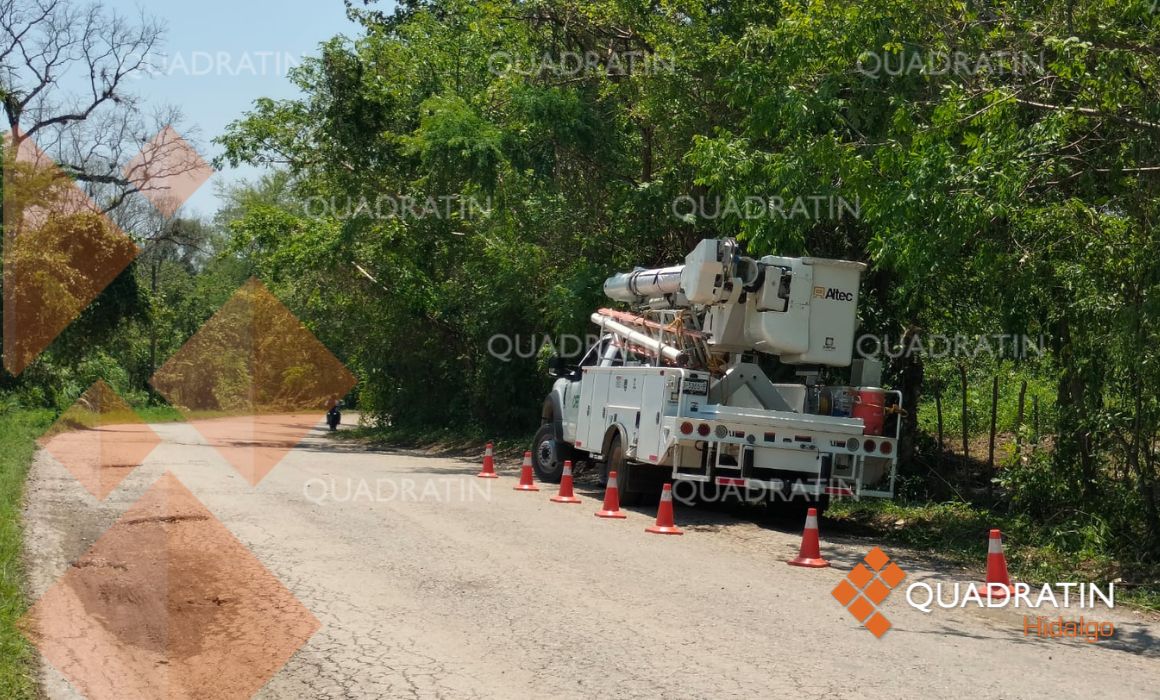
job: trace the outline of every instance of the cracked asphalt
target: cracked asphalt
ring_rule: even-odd
[[[1024,637],[1022,613],[1010,610],[914,610],[899,589],[881,607],[894,626],[880,641],[860,626],[831,596],[830,591],[876,542],[828,536],[822,522],[823,553],[834,567],[815,571],[787,566],[801,539],[794,525],[719,509],[676,507],[683,538],[645,534],[654,516],[653,506],[631,509],[627,521],[595,519],[601,494],[582,485],[583,505],[551,504],[552,486],[534,494],[513,491],[518,464],[501,462],[499,480],[475,479],[478,461],[402,451],[370,451],[332,440],[318,429],[253,488],[187,424],[154,425],[164,442],[101,503],[94,499],[50,454],[39,452],[30,478],[25,507],[26,555],[33,601],[42,595],[168,470],[320,621],[320,628],[258,692],[259,698],[653,698],[761,697],[892,698],[969,695],[973,698],[1155,697],[1160,683],[1160,626],[1154,618],[1123,608],[1068,612],[1116,622],[1116,638],[1095,644]],[[978,573],[944,567],[908,551],[885,548],[913,581],[972,581]],[[74,686],[49,663],[42,663],[43,689],[50,698],[80,698]]]

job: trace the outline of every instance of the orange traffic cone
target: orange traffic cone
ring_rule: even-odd
[[[520,491],[539,491],[540,489],[535,485],[533,475],[533,470],[531,462],[531,451],[526,451],[524,455],[521,470],[521,476],[520,483],[513,489]]]
[[[986,580],[986,589],[981,593],[995,599],[1004,599],[1013,593],[1014,588],[1011,583],[1003,550],[1001,533],[999,529],[991,529],[989,535]]]
[[[608,477],[608,482],[606,488],[603,509],[593,514],[597,517],[606,518],[625,519],[627,516],[619,509],[619,496],[618,489],[617,472],[611,470]]]
[[[486,446],[481,472],[476,476],[479,478],[499,478],[494,466],[493,445],[490,441]]]
[[[803,535],[798,557],[788,561],[789,565],[811,568],[822,568],[829,567],[830,563],[821,557],[820,548],[817,512],[816,508],[809,508],[807,514]]]
[[[582,502],[579,498],[575,497],[573,487],[572,461],[565,461],[558,494],[550,498],[551,502],[562,503],[578,504]]]
[[[655,526],[646,528],[646,532],[655,534],[678,535],[684,535],[683,531],[679,529],[675,526],[672,498],[671,484],[666,483],[663,488]]]

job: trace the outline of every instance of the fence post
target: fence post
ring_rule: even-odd
[[[959,365],[962,398],[961,402],[962,422],[962,445],[963,451],[962,466],[965,471],[969,457],[969,425],[968,427],[967,371],[965,365]]]
[[[989,468],[993,470],[995,465],[994,457],[995,451],[997,420],[997,409],[999,378],[996,375],[993,379],[992,390],[990,433],[990,437],[988,459]]]
[[[1027,389],[1027,380],[1022,380],[1018,400],[1016,431],[1016,451],[1017,455],[1021,454],[1022,440],[1022,428],[1024,421],[1025,397]]]
[[[944,423],[941,396],[941,382],[936,382],[934,387],[935,393],[938,438],[939,460],[941,461],[945,453],[944,434]]]
[[[991,407],[988,461],[987,484],[987,492],[989,497],[993,497],[994,489],[995,453],[997,419],[997,411],[998,391],[999,381],[998,376],[994,376],[992,384]]]

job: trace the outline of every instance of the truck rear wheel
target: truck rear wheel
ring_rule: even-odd
[[[575,451],[571,446],[556,439],[556,430],[554,424],[547,423],[542,425],[535,435],[532,444],[532,464],[537,477],[541,481],[549,483],[559,483],[562,477],[564,460],[574,460]]]

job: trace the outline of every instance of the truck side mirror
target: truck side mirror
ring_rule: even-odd
[[[548,374],[552,377],[558,377],[565,371],[565,364],[562,358],[558,356],[554,356],[548,359]]]

